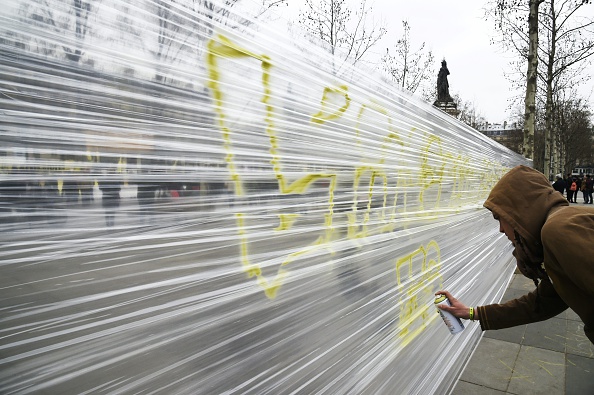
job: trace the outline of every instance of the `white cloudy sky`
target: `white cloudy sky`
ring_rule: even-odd
[[[483,19],[485,1],[475,0],[458,0],[454,1],[436,0],[413,1],[409,0],[367,0],[373,7],[373,14],[377,20],[383,20],[388,30],[388,35],[372,50],[378,58],[402,36],[402,20],[407,20],[411,28],[411,39],[415,50],[424,42],[434,55],[436,63],[436,73],[439,68],[441,60],[445,58],[451,74],[448,78],[451,94],[459,94],[463,100],[473,102],[478,111],[490,122],[502,122],[510,118],[509,99],[519,93],[512,91],[511,85],[504,76],[504,70],[508,69],[509,61],[513,54],[505,53],[497,46],[490,44],[491,39],[494,34],[493,23]],[[305,0],[289,0],[289,5],[279,10],[285,18],[296,20],[299,8],[304,6]],[[594,80],[580,90],[584,97],[593,96]],[[589,67],[589,74],[594,75],[594,67]],[[355,6],[360,2],[352,0]]]

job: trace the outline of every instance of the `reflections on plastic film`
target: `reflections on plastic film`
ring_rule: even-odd
[[[420,148],[416,167],[409,157],[408,167],[385,163],[387,159],[399,161],[399,156],[393,147],[408,147],[401,133],[393,125],[392,116],[385,108],[372,100],[358,108],[355,132],[356,147],[363,148],[360,138],[363,114],[382,115],[386,121],[381,129],[386,135],[379,141],[378,158],[360,158],[360,164],[353,163],[352,196],[350,211],[346,213],[346,239],[361,239],[371,235],[393,231],[396,216],[405,214],[403,225],[415,216],[422,216],[426,219],[438,219],[441,207],[457,208],[463,205],[462,198],[465,194],[470,201],[477,198],[483,189],[489,189],[507,169],[495,163],[484,163],[485,168],[493,169],[491,173],[481,175],[480,184],[472,186],[470,182],[469,157],[444,152],[441,139],[432,133],[416,133],[421,141],[415,141],[415,146]],[[264,108],[265,133],[268,137],[270,160],[278,186],[278,194],[304,194],[315,181],[328,180],[328,191],[323,224],[318,230],[319,234],[315,241],[285,256],[278,270],[271,280],[264,277],[259,263],[251,262],[247,229],[244,214],[235,213],[236,224],[241,246],[240,250],[243,269],[250,278],[256,277],[257,283],[269,298],[275,298],[288,275],[285,267],[298,258],[322,249],[332,252],[332,241],[337,238],[337,227],[345,224],[335,224],[334,201],[338,181],[337,174],[330,172],[310,173],[291,181],[285,174],[282,164],[274,108],[270,103],[272,92],[270,79],[272,68],[272,61],[267,55],[257,54],[219,34],[208,43],[207,63],[210,89],[213,95],[216,123],[221,132],[226,165],[237,196],[244,196],[244,190],[233,152],[233,131],[228,124],[225,106],[225,92],[222,87],[220,60],[255,59],[261,63],[262,104]],[[343,116],[353,103],[346,84],[336,87],[325,87],[321,97],[320,110],[311,116],[310,123],[322,126],[328,121],[336,120]],[[416,304],[419,292],[434,292],[427,286],[422,287],[420,283],[407,291],[411,298],[406,303],[405,315],[407,320],[425,314]],[[274,232],[284,232],[292,228],[302,214],[278,214],[279,223]],[[416,255],[423,256],[423,270],[430,271],[433,260],[426,261],[427,252],[434,248],[438,253],[437,243],[432,242],[407,258],[411,264]],[[449,199],[441,193],[445,175],[450,184]],[[403,331],[403,336],[409,338],[417,329],[411,329],[412,322]],[[362,197],[367,206],[360,210],[358,202]],[[372,202],[381,206],[377,211],[373,209]],[[415,199],[409,197],[410,191],[416,191]],[[381,187],[374,185],[380,180]]]
[[[314,123],[322,124],[329,120],[332,120],[340,118],[350,105],[351,99],[348,94],[348,88],[345,84],[335,88],[333,87],[325,87],[323,92],[320,111],[312,116],[311,121]],[[344,99],[344,103],[341,107],[334,111],[330,111],[329,96],[336,95]]]
[[[440,273],[441,267],[440,249],[436,241],[432,240],[426,246],[422,245],[411,253],[396,260],[396,277],[398,289],[400,295],[400,311],[398,325],[398,335],[404,347],[408,344],[425,329],[433,317],[430,313],[431,301],[434,297],[434,293],[443,287],[443,278]]]
[[[8,174],[12,172],[25,173],[32,172],[40,174],[44,174],[48,178],[52,175],[58,175],[56,182],[56,188],[59,195],[63,194],[64,180],[64,175],[80,175],[81,173],[86,177],[90,177],[91,171],[93,167],[101,163],[99,152],[92,153],[87,150],[84,155],[77,155],[78,159],[76,160],[69,159],[63,160],[56,158],[44,158],[43,161],[39,160],[32,160],[25,164],[15,164],[0,157],[0,174]],[[115,172],[123,176],[124,185],[127,185],[128,181],[126,177],[128,171],[127,168],[128,163],[124,157],[120,156],[115,168]],[[43,177],[37,181],[41,187],[46,184],[46,179]],[[93,185],[97,183],[97,179],[92,179]]]
[[[333,206],[334,190],[336,186],[336,175],[331,173],[320,173],[308,174],[292,182],[288,181],[283,172],[281,158],[278,153],[278,141],[274,119],[274,108],[270,103],[271,94],[270,79],[271,62],[266,55],[259,55],[235,44],[223,36],[219,35],[216,40],[211,40],[208,45],[207,65],[209,70],[209,87],[213,93],[217,123],[223,135],[223,144],[226,155],[225,160],[235,187],[235,194],[240,196],[244,194],[240,175],[237,171],[232,150],[232,129],[227,125],[224,107],[224,94],[219,82],[221,77],[218,62],[219,58],[231,59],[248,57],[258,60],[262,63],[262,76],[263,94],[260,102],[265,106],[265,114],[266,132],[269,138],[271,162],[278,185],[280,194],[303,194],[316,181],[322,179],[330,179],[327,205],[328,209],[324,224],[325,230],[314,243],[299,251],[289,254],[283,262],[272,280],[267,279],[263,274],[259,263],[251,263],[245,224],[245,216],[241,213],[236,213],[236,222],[240,239],[242,265],[249,277],[256,277],[258,284],[269,298],[275,298],[279,289],[285,280],[287,273],[283,268],[300,256],[327,246],[328,242],[332,235]],[[280,223],[275,231],[284,231],[290,229],[297,218],[298,214],[289,215],[281,214],[279,217]],[[338,92],[345,95],[345,105],[338,110],[338,114],[345,111],[350,101],[345,89],[332,90],[328,89],[325,93],[324,102],[329,94]],[[321,122],[339,117],[337,114],[326,114],[322,111],[311,120]]]
[[[444,169],[446,162],[441,146],[441,141],[439,137],[431,135],[421,151],[420,181],[421,187],[419,195],[419,200],[421,204],[421,212],[431,209],[438,209],[441,198],[441,192]],[[429,189],[436,189],[436,198],[433,207],[429,207],[430,203],[426,201],[425,197]]]

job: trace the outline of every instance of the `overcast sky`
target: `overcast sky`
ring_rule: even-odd
[[[413,1],[409,0],[367,0],[368,4],[373,4],[373,15],[377,21],[383,21],[389,31],[380,44],[373,48],[371,56],[377,59],[403,35],[402,20],[408,20],[411,29],[410,33],[414,51],[423,43],[426,42],[426,49],[432,50],[436,63],[435,70],[438,71],[442,59],[446,59],[450,74],[448,78],[451,94],[459,94],[463,101],[471,101],[475,107],[492,124],[510,119],[511,113],[508,109],[510,99],[519,93],[513,91],[511,85],[504,76],[504,70],[509,69],[509,62],[514,54],[502,52],[500,48],[489,43],[495,32],[491,21],[485,21],[483,7],[487,1],[475,0],[458,0],[454,1],[434,0]],[[289,0],[289,5],[282,10],[287,19],[297,19],[298,9],[304,6],[305,0]],[[588,98],[592,93],[594,82],[590,81],[587,86],[580,88],[584,98]],[[589,67],[589,74],[594,74],[594,67]],[[360,2],[353,1],[353,10]],[[434,79],[436,84],[437,74]]]
[[[386,19],[389,37],[384,40],[388,47],[402,35],[401,20],[407,20],[411,28],[411,39],[416,50],[423,41],[433,51],[438,70],[442,59],[446,59],[450,74],[448,78],[451,94],[458,93],[463,101],[471,101],[479,112],[490,122],[501,122],[508,119],[508,100],[518,92],[510,91],[511,87],[504,76],[504,69],[508,67],[511,54],[505,54],[497,46],[489,44],[493,34],[492,23],[484,20],[483,1],[472,0],[456,1],[425,0],[417,2],[402,0],[375,0],[374,14],[379,11]]]

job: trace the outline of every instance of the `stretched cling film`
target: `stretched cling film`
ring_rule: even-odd
[[[479,327],[473,323],[456,336],[448,336],[432,303],[437,290],[446,288],[472,306],[498,301],[512,272],[511,248],[482,204],[490,189],[507,170],[525,160],[448,115],[396,87],[376,73],[337,62],[316,40],[288,27],[280,29],[250,15],[250,2],[200,2],[136,0],[91,2],[7,0],[0,11],[0,300],[0,393],[178,393],[198,394],[327,393],[448,393],[479,338]]]

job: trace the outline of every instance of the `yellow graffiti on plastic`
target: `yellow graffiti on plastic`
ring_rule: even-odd
[[[387,133],[382,140],[379,154],[375,160],[369,160],[369,162],[376,162],[379,168],[371,167],[375,165],[368,165],[367,168],[362,167],[355,170],[355,185],[354,190],[357,191],[358,184],[358,180],[361,176],[361,172],[369,171],[371,174],[371,180],[369,184],[368,201],[368,206],[365,214],[363,218],[364,223],[359,231],[356,221],[358,217],[356,214],[357,204],[353,205],[355,213],[347,216],[349,220],[349,232],[347,237],[352,238],[367,237],[368,231],[366,223],[369,221],[369,215],[373,198],[375,182],[376,177],[381,177],[383,180],[383,190],[381,211],[378,218],[379,230],[380,233],[390,232],[395,228],[394,224],[386,223],[386,212],[388,208],[387,202],[388,196],[388,178],[386,174],[382,169],[393,143],[403,147],[405,144],[393,124],[391,116],[385,107],[373,100],[368,103],[363,104],[359,110],[357,117],[357,122],[355,127],[356,145],[362,146],[360,135],[362,120],[364,113],[371,110],[383,115],[387,118]],[[390,220],[394,217],[397,200],[397,194],[396,194]]]
[[[240,242],[241,260],[242,265],[244,271],[248,274],[248,278],[255,277],[253,276],[259,277],[262,275],[261,268],[257,265],[251,264],[248,258],[248,245],[247,236],[245,230],[245,219],[243,213],[237,213],[235,215],[238,226],[238,233]]]
[[[422,149],[420,174],[421,190],[419,196],[419,200],[421,204],[421,211],[426,211],[425,204],[425,192],[435,184],[437,189],[437,197],[434,209],[438,208],[441,198],[441,187],[446,161],[444,160],[440,160],[441,166],[437,168],[433,168],[429,163],[429,160],[437,161],[437,157],[444,157],[441,146],[441,139],[437,136],[431,134],[428,139],[427,145]],[[438,151],[432,151],[431,149],[434,143],[438,146]]]
[[[432,304],[430,302],[435,292],[443,287],[443,278],[440,273],[441,267],[441,253],[437,242],[431,239],[426,248],[422,245],[411,253],[396,260],[397,283],[399,291],[402,295],[399,322],[399,330],[398,334],[403,347],[408,344],[423,331],[434,318],[429,312]],[[415,272],[413,262],[421,259],[420,275],[414,275]],[[431,250],[435,251],[437,259],[427,259]],[[408,269],[406,276],[401,276],[401,270],[403,266]]]
[[[288,272],[280,268],[277,273],[273,280],[269,282],[264,276],[258,276],[257,281],[258,279],[258,284],[264,291],[266,295],[269,299],[274,299],[277,295],[280,288],[286,280]]]
[[[374,233],[392,232],[397,226],[406,226],[406,221],[414,220],[413,216],[429,219],[438,218],[442,205],[461,207],[463,197],[470,199],[483,194],[488,185],[492,186],[505,170],[486,160],[486,167],[494,170],[481,175],[479,188],[467,181],[472,171],[469,165],[470,158],[444,152],[440,138],[430,133],[421,133],[421,163],[406,163],[400,166],[386,163],[388,158],[394,158],[393,146],[406,147],[400,132],[394,127],[391,115],[382,105],[372,101],[359,108],[355,130],[358,146],[362,147],[360,135],[363,115],[368,111],[374,111],[385,116],[387,120],[384,134],[376,157],[362,160],[362,165],[355,164],[353,183],[354,201],[350,212],[346,213],[347,225],[346,238],[353,240],[362,239]],[[272,62],[268,56],[254,53],[238,45],[222,35],[218,35],[208,44],[207,63],[209,79],[208,86],[212,93],[217,126],[221,132],[226,164],[237,195],[244,195],[242,181],[234,160],[232,130],[228,124],[225,109],[225,94],[221,86],[221,74],[218,62],[222,59],[252,58],[261,62],[262,104],[265,109],[264,121],[269,143],[270,162],[272,166],[280,194],[304,194],[317,180],[329,180],[327,210],[324,214],[324,227],[314,242],[286,256],[270,281],[263,275],[260,264],[250,262],[249,245],[245,215],[236,213],[236,222],[240,240],[240,250],[242,266],[249,278],[256,277],[258,284],[269,298],[274,298],[289,274],[284,268],[298,258],[322,249],[332,252],[332,241],[342,235],[334,221],[334,198],[339,176],[331,172],[310,173],[291,181],[284,173],[272,98],[271,78]],[[311,122],[319,124],[342,117],[351,104],[347,86],[324,87],[320,111],[312,116]],[[426,259],[426,252],[434,247],[439,254],[438,244],[433,242],[415,252],[424,256],[423,270],[428,271],[421,276],[421,283],[416,283],[408,290],[409,300],[403,304],[402,322],[415,322],[414,318],[424,314],[413,297],[426,291],[422,286],[422,281],[433,281],[441,276],[431,270],[435,261]],[[279,224],[274,230],[279,232],[292,229],[300,214],[279,214]],[[450,198],[444,205],[442,194],[443,177],[453,180]],[[408,338],[422,328],[413,329],[409,325],[404,327],[403,337]],[[367,196],[366,207],[359,210],[359,199],[365,192]],[[369,184],[365,191],[359,191],[359,187],[369,174]],[[416,212],[411,211],[409,202],[421,204]],[[381,204],[376,217],[372,217],[374,204]],[[392,207],[388,203],[391,188],[394,192]],[[429,191],[435,191],[435,201],[430,202]],[[378,179],[382,180],[381,193],[375,184]],[[390,183],[390,177],[396,177],[395,185]],[[388,169],[396,167],[397,171],[388,173]],[[344,104],[334,104],[339,100],[344,100]],[[414,252],[409,259],[417,258]],[[409,133],[417,132],[413,127]],[[403,263],[397,265],[398,272]],[[403,215],[410,212],[410,218]],[[372,224],[378,225],[372,230]]]
[[[347,110],[350,104],[351,100],[348,94],[348,87],[345,85],[341,85],[335,88],[329,87],[325,87],[322,97],[321,106],[321,110],[317,113],[313,115],[311,121],[314,123],[322,124],[329,120],[333,120],[341,117],[343,113]],[[329,97],[332,94],[337,94],[342,97],[344,97],[345,103],[339,108],[333,112],[327,112],[330,106],[328,103]]]
[[[329,173],[309,174],[290,183],[283,174],[278,149],[278,142],[274,120],[274,108],[271,104],[270,70],[272,65],[268,56],[264,55],[258,55],[244,48],[237,45],[227,38],[219,34],[208,43],[207,63],[210,79],[208,86],[213,94],[217,124],[223,135],[223,146],[226,154],[225,159],[237,195],[243,195],[242,181],[234,162],[234,155],[232,151],[232,130],[227,126],[224,108],[224,96],[219,83],[221,78],[217,58],[241,58],[248,57],[256,59],[262,62],[262,73],[263,95],[261,101],[265,107],[265,114],[266,132],[269,137],[270,145],[271,162],[279,188],[281,194],[303,194],[316,181],[322,179],[330,179],[329,190],[328,213],[325,217],[326,232],[318,237],[316,241],[302,250],[288,255],[286,260],[280,266],[285,266],[299,256],[323,247],[333,236],[333,225],[332,227],[334,190],[336,186],[336,175]],[[241,243],[241,258],[243,267],[249,277],[257,277],[257,284],[264,289],[266,294],[270,298],[275,298],[288,273],[280,267],[272,281],[268,281],[263,275],[260,266],[250,262],[247,236],[245,232],[245,217],[240,213],[235,216]],[[285,230],[290,228],[297,216],[284,214],[280,216],[281,224],[275,230]],[[346,93],[346,87],[341,87],[337,89],[328,89],[328,92],[338,92],[345,95],[346,104],[337,113],[342,113],[348,106],[350,99]],[[338,114],[330,114],[323,119],[335,119]],[[326,94],[322,101],[323,108],[327,98]]]
[[[355,169],[355,178],[353,184],[353,191],[355,191],[351,212],[347,213],[348,222],[347,235],[349,239],[363,238],[368,236],[368,224],[370,220],[370,214],[372,210],[372,206],[374,199],[374,187],[376,178],[381,177],[383,181],[382,206],[385,209],[387,203],[387,175],[384,173],[370,166],[363,166]],[[358,222],[358,193],[360,180],[365,173],[370,173],[369,186],[367,193],[367,199],[362,221]],[[383,220],[384,209],[382,209],[379,220]]]
[[[218,57],[227,58],[234,58],[251,57],[261,61],[264,72],[263,80],[268,81],[268,76],[271,65],[269,58],[265,55],[258,55],[243,48],[238,46],[230,40],[224,36],[219,34],[207,44],[207,65],[209,78],[208,87],[212,91],[217,122],[223,136],[223,145],[226,153],[225,160],[233,182],[236,195],[243,195],[243,189],[240,177],[233,160],[234,156],[231,150],[231,132],[225,121],[226,118],[223,110],[224,98],[223,92],[219,84],[220,78],[220,74],[217,60]]]
[[[452,166],[450,170],[454,183],[452,193],[449,200],[450,206],[453,207],[458,208],[463,206],[463,200],[467,198],[473,188],[469,185],[468,180],[472,172],[470,164],[470,158],[463,158],[461,154],[456,157],[449,155],[448,157],[448,161]]]
[[[275,230],[276,231],[282,231],[290,229],[295,221],[299,215],[300,214],[278,214],[280,224],[279,225]]]
[[[362,104],[357,115],[357,122],[355,128],[356,143],[360,146],[362,143],[360,137],[360,132],[364,113],[369,110],[375,111],[387,117],[388,125],[386,129],[389,133],[383,138],[379,163],[384,163],[386,156],[388,144],[395,142],[404,147],[404,143],[395,129],[392,123],[392,118],[385,107],[371,99],[371,101],[367,104]]]
[[[336,177],[334,174],[309,174],[300,179],[296,180],[289,185],[283,174],[278,153],[278,143],[274,121],[274,108],[270,103],[271,96],[270,77],[270,70],[272,66],[270,59],[267,55],[258,55],[244,48],[237,45],[223,35],[218,35],[216,39],[211,40],[208,45],[209,52],[207,56],[210,76],[209,87],[214,92],[215,106],[220,128],[224,135],[225,148],[227,153],[226,160],[230,170],[233,169],[232,178],[237,182],[241,181],[235,169],[233,161],[234,156],[230,150],[231,146],[231,132],[225,123],[225,115],[223,109],[223,94],[219,85],[220,75],[218,68],[217,57],[230,58],[250,57],[262,61],[262,74],[263,96],[261,100],[265,107],[265,114],[266,132],[269,136],[270,144],[269,151],[272,157],[271,162],[282,194],[296,193],[300,194],[305,192],[312,183],[319,179]],[[341,91],[347,87],[340,87],[337,91]],[[351,100],[347,97],[347,103]],[[242,190],[241,186],[238,190]]]

